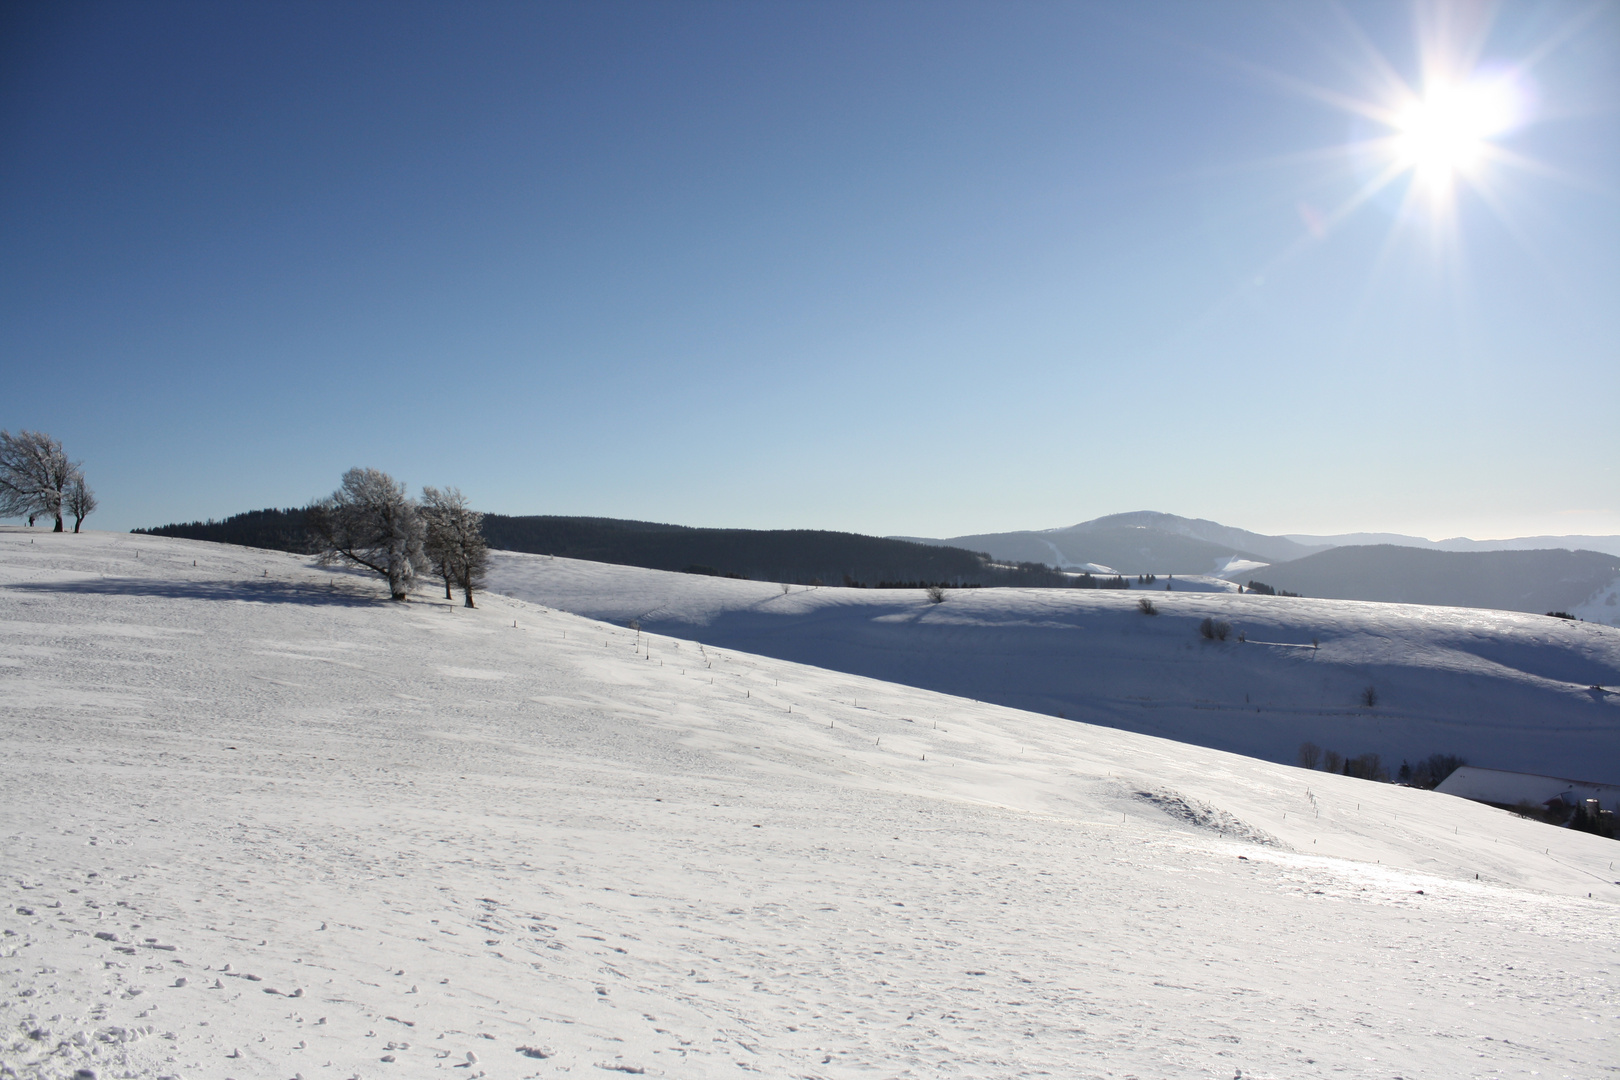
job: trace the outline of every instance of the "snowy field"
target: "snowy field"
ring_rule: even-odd
[[[280,1078],[644,1076],[899,1077],[1598,1077],[1620,1072],[1620,846],[1437,794],[1377,785],[715,647],[682,635],[649,635],[494,595],[470,612],[423,593],[410,605],[388,604],[379,583],[274,553],[119,534],[61,535],[0,529],[0,871],[0,1075]],[[969,608],[956,596],[924,619]]]
[[[943,604],[930,605],[920,591],[793,587],[786,595],[778,585],[503,552],[495,554],[490,589],[550,607],[741,650],[1290,763],[1305,740],[1348,754],[1380,753],[1393,774],[1401,762],[1449,752],[1483,766],[1620,784],[1620,628],[1512,612],[1227,593],[1153,590],[1006,589],[952,590]],[[1206,616],[1233,627],[1226,642],[1206,641],[1197,628]],[[1147,617],[1137,607],[1146,597],[1159,612]],[[1367,687],[1375,689],[1375,706],[1361,704]]]

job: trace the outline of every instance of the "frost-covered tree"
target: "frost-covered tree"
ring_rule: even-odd
[[[39,516],[54,516],[54,532],[64,532],[63,509],[67,488],[80,471],[79,463],[68,460],[60,442],[41,432],[23,430],[15,435],[0,429],[0,517],[28,517],[30,521]]]
[[[422,514],[426,525],[425,553],[434,571],[445,583],[446,599],[452,598],[452,584],[462,588],[466,608],[474,608],[473,589],[481,585],[488,569],[488,550],[482,534],[483,513],[471,510],[458,488],[438,489],[425,485],[422,500]]]
[[[83,520],[98,508],[98,502],[93,491],[85,481],[82,473],[77,473],[69,483],[64,494],[64,506],[74,517],[73,533],[78,533]]]
[[[439,491],[431,487],[423,487],[422,510],[425,530],[424,541],[424,553],[432,572],[443,581],[446,601],[453,599],[453,586],[456,579],[456,571],[453,546],[448,542],[445,526],[440,517],[439,509],[435,504]]]
[[[423,550],[425,528],[418,504],[407,496],[405,486],[380,470],[354,467],[344,474],[341,487],[330,496],[311,505],[307,511],[307,525],[318,547],[321,564],[345,564],[372,570],[387,579],[392,600],[405,601],[417,573],[428,569]]]

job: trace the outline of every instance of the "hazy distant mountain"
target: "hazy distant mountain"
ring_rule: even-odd
[[[1286,537],[1265,535],[1203,519],[1191,519],[1161,512],[1138,511],[1104,516],[1075,526],[1055,531],[1078,536],[1121,528],[1147,529],[1200,540],[1237,551],[1252,553],[1270,561],[1281,561],[1302,557],[1330,545],[1303,543]]]
[[[1235,559],[1263,563],[1296,559],[1324,549],[1326,545],[1307,545],[1285,537],[1268,536],[1201,519],[1190,519],[1166,513],[1141,511],[1106,516],[1065,528],[963,536],[946,539],[904,538],[932,544],[948,545],[986,552],[998,560],[1044,562],[1058,567],[1103,566],[1124,574],[1212,574]]]
[[[1321,548],[1342,546],[1390,545],[1456,552],[1559,549],[1595,551],[1620,556],[1620,535],[1584,535],[1540,536],[1493,540],[1475,540],[1463,537],[1434,541],[1424,538],[1385,533],[1353,533],[1325,536],[1288,533],[1286,539]]]
[[[1203,519],[1191,519],[1163,512],[1141,511],[1104,516],[1071,526],[1044,530],[1024,530],[936,539],[913,537],[894,537],[924,543],[956,546],[987,552],[997,559],[1039,561],[1058,566],[1105,565],[1124,573],[1210,573],[1215,565],[1235,557],[1264,562],[1290,562],[1334,547],[1384,545],[1450,552],[1478,552],[1562,549],[1599,552],[1620,556],[1620,536],[1586,535],[1542,536],[1495,540],[1475,540],[1464,537],[1436,541],[1394,533],[1305,534],[1265,535]]]
[[[1488,608],[1529,612],[1570,611],[1620,578],[1620,556],[1595,551],[1543,550],[1455,552],[1382,544],[1339,547],[1255,571],[1253,576],[1271,586],[1312,597]]]
[[[1061,567],[1104,566],[1122,574],[1219,574],[1242,583],[1253,578],[1279,589],[1314,597],[1420,603],[1526,611],[1572,610],[1620,580],[1620,537],[1541,537],[1486,541],[1462,538],[1440,541],[1390,534],[1299,535],[1269,536],[1208,521],[1155,512],[1143,511],[1106,516],[1065,528],[961,536],[943,540],[908,539],[987,552],[997,560],[1038,561]]]

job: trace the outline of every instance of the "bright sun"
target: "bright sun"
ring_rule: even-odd
[[[1400,166],[1411,169],[1418,178],[1434,189],[1447,188],[1458,174],[1471,174],[1489,153],[1491,139],[1513,127],[1517,111],[1513,93],[1505,82],[1476,82],[1459,85],[1442,84],[1430,87],[1424,96],[1401,110],[1394,119],[1396,152]]]
[[[1546,116],[1534,70],[1603,14],[1596,3],[1548,28],[1548,36],[1517,58],[1486,54],[1500,5],[1449,0],[1410,0],[1416,17],[1415,79],[1409,78],[1350,23],[1362,50],[1337,57],[1354,74],[1359,90],[1345,90],[1258,68],[1291,91],[1351,115],[1348,141],[1285,160],[1322,160],[1350,167],[1337,177],[1346,182],[1339,203],[1322,208],[1301,199],[1297,209],[1305,229],[1275,261],[1279,263],[1328,236],[1365,206],[1375,201],[1392,213],[1390,243],[1401,233],[1426,233],[1433,255],[1460,257],[1463,218],[1487,211],[1518,233],[1520,228],[1509,220],[1516,189],[1509,178],[1514,171],[1577,183],[1577,179],[1527,154],[1514,136]]]

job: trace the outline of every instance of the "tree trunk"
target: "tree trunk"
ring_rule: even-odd
[[[78,534],[80,531],[80,526],[82,519],[76,519],[75,524],[73,529],[73,533]]]
[[[65,531],[63,518],[61,514],[57,513],[55,517],[54,532],[60,533]]]
[[[449,600],[453,599],[452,586],[452,580],[450,576],[446,575],[444,578],[444,582],[446,593],[446,599]]]

